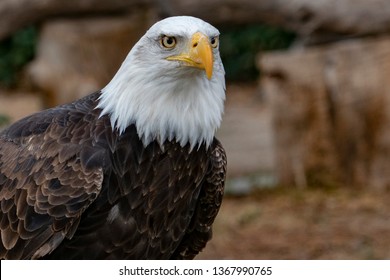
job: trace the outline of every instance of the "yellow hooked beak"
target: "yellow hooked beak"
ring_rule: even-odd
[[[167,60],[184,62],[188,66],[189,66],[205,70],[207,78],[210,80],[212,76],[213,72],[213,52],[208,37],[202,33],[196,32],[192,37],[188,47],[188,50],[182,54],[168,57]]]

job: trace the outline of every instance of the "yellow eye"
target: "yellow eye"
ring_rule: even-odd
[[[219,42],[219,38],[217,35],[216,37],[212,37],[210,41],[211,46],[214,48],[218,47]]]
[[[160,40],[161,45],[165,48],[170,49],[174,48],[176,45],[176,39],[175,37],[167,36],[164,35]]]

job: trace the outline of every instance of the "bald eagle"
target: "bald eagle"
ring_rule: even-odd
[[[219,31],[211,25],[194,17],[183,16],[167,18],[154,24],[132,49],[111,81],[101,90],[76,101],[40,112],[20,120],[0,133],[0,174],[1,228],[0,259],[193,259],[205,246],[211,236],[213,223],[222,202],[226,169],[226,156],[223,148],[214,135],[221,122],[225,97],[224,71],[218,49]]]

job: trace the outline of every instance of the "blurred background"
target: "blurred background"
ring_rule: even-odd
[[[214,238],[197,259],[390,259],[390,2],[386,0],[196,0],[114,0],[110,1],[88,0],[57,1],[53,0],[0,0],[0,129],[22,117],[37,111],[74,100],[101,88],[111,79],[132,46],[155,21],[171,15],[192,15],[204,19],[221,30],[220,49],[226,70],[227,86],[227,99],[223,125],[217,133],[228,153],[228,177],[225,199],[214,227]]]

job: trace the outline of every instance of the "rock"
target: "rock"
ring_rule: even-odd
[[[107,83],[113,76],[133,45],[144,33],[151,23],[152,14],[146,11],[140,11],[134,14],[121,16],[76,19],[74,18],[57,20],[48,22],[43,26],[38,47],[36,58],[29,67],[28,72],[31,78],[32,83],[49,95],[48,106],[52,106],[72,101],[99,89]]]
[[[243,194],[250,192],[254,187],[275,185],[274,179],[275,163],[273,139],[270,110],[266,108],[261,96],[257,91],[256,85],[228,84],[227,91],[227,97],[223,119],[221,127],[217,132],[217,136],[223,144],[227,154],[228,160],[228,168],[227,173],[230,180],[226,187],[228,193]]]
[[[263,74],[260,83],[271,105],[273,116],[273,132],[275,136],[277,171],[280,182],[287,185],[292,184],[303,186],[310,184],[318,184],[332,185],[341,183],[350,185],[369,186],[378,189],[384,189],[390,187],[390,125],[389,121],[390,111],[390,97],[389,93],[390,83],[390,37],[385,36],[380,38],[351,40],[323,46],[284,52],[273,52],[259,56],[258,65]]]
[[[8,92],[0,91],[0,115],[6,118],[7,123],[12,123],[26,116],[36,112],[42,110],[43,106],[41,98],[37,94],[33,93],[25,92]]]

